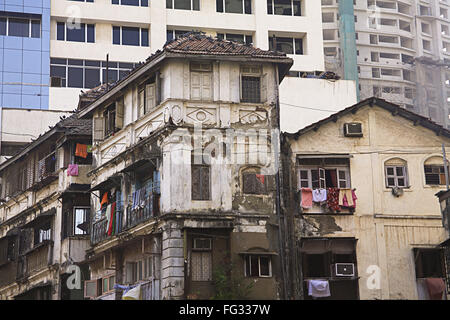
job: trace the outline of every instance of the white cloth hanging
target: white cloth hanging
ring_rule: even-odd
[[[331,296],[330,292],[329,283],[327,280],[309,280],[308,292],[308,296],[309,295],[313,297],[327,297]]]
[[[314,189],[312,193],[313,197],[313,202],[325,202],[327,199],[327,193],[326,189],[322,189],[323,188],[319,189]]]

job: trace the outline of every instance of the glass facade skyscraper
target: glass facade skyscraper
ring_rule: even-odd
[[[48,109],[49,103],[50,44],[50,0],[0,0],[0,107],[7,108]]]

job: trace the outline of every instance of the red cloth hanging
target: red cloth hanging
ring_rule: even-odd
[[[108,236],[111,236],[113,232],[115,223],[115,214],[116,202],[113,202],[111,206],[111,215],[109,221],[108,232]]]
[[[102,198],[100,205],[101,209],[103,206],[103,204],[107,204],[108,202],[108,192],[105,192]]]
[[[256,177],[263,185],[265,181],[265,176],[261,174],[256,174]]]

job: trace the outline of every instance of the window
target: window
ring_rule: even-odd
[[[108,137],[123,128],[123,123],[124,103],[123,96],[114,103],[107,107],[103,113],[104,125],[104,137]],[[96,126],[95,119],[94,122],[94,131],[99,130]]]
[[[385,167],[386,187],[390,188],[395,187],[403,188],[408,187],[408,183],[407,170],[406,162],[400,159],[391,159],[385,163]]]
[[[208,63],[191,63],[190,67],[191,71],[190,73],[191,77],[191,100],[212,100],[213,96],[212,77],[212,64]]]
[[[51,222],[49,221],[35,228],[34,235],[34,246],[36,246],[38,244],[48,240],[51,240]]]
[[[324,188],[351,188],[350,177],[349,159],[337,159],[327,158],[323,159],[317,158],[313,158],[309,159],[299,159],[298,177],[299,181],[298,182],[299,188],[309,188],[313,189]]]
[[[200,9],[200,0],[166,0],[166,8],[169,9],[173,9],[192,10],[199,11]]]
[[[113,26],[113,44],[122,45],[138,46],[149,47],[149,30],[145,28]]]
[[[442,250],[438,249],[425,249],[413,248],[414,255],[416,271],[416,278],[444,278],[444,274]]]
[[[272,51],[279,51],[288,54],[304,55],[303,48],[303,39],[301,38],[279,37],[273,36],[269,38],[269,50]]]
[[[0,35],[18,37],[22,37],[41,38],[41,15],[30,15],[32,16],[19,13],[7,13],[8,16],[2,16],[2,12],[0,12]]]
[[[251,14],[252,12],[251,0],[216,0],[216,11],[218,12],[233,13],[237,13],[241,14],[243,13],[247,14]]]
[[[179,38],[181,36],[191,31],[175,30],[167,29],[167,38],[166,40],[168,41]]]
[[[148,7],[148,0],[112,0],[112,4],[122,5],[137,6]],[[94,0],[90,0],[92,1]]]
[[[89,224],[90,208],[74,208],[73,211],[74,211],[73,216],[73,227],[72,234],[75,235],[84,235],[88,234],[89,228]]]
[[[75,87],[91,89],[101,84],[106,82],[106,61],[84,60],[52,58],[50,60],[50,67],[51,87]],[[116,81],[121,79],[129,73],[136,65],[132,63],[120,62],[110,62],[109,61],[108,81]]]
[[[151,78],[142,84],[138,87],[138,113],[140,117],[146,114],[154,109],[159,103],[158,99],[159,96],[157,82],[157,78],[159,84],[159,74],[150,77]]]
[[[271,262],[271,256],[257,255],[250,254],[245,256],[245,277],[272,277]]]
[[[267,0],[267,13],[270,14],[280,15],[297,16],[301,16],[301,1],[291,0]]]
[[[192,200],[199,200],[201,201],[210,200],[210,165],[202,165],[192,164],[191,169],[191,173],[192,177],[191,186],[192,190],[191,195]]]
[[[223,39],[231,41],[234,41],[243,44],[252,44],[253,42],[253,38],[251,35],[237,34],[231,34],[229,33],[225,34],[221,33],[217,33],[217,38],[219,39]]]
[[[267,75],[262,73],[262,68],[259,66],[250,66],[241,66],[241,102],[254,103],[263,103],[267,101]]]
[[[67,25],[63,22],[57,22],[57,40],[66,41],[82,42],[95,43],[95,24],[88,24],[82,23],[78,26]]]
[[[445,169],[443,163],[443,157],[439,157],[435,156],[437,157],[432,157],[427,160],[424,164],[425,179],[425,183],[428,185],[446,185],[445,173]]]
[[[212,239],[208,238],[193,238],[192,241],[191,264],[191,271],[192,281],[212,281]]]
[[[112,276],[110,276],[102,278],[102,294],[108,293],[109,292],[114,291],[115,277],[113,274]]]
[[[266,194],[269,188],[268,186],[269,180],[273,177],[264,175],[259,173],[259,169],[248,169],[242,173],[242,187],[243,193],[248,194]]]

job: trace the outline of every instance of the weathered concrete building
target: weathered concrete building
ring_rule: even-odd
[[[70,265],[79,264],[84,260],[86,250],[89,244],[88,225],[90,208],[89,195],[84,194],[90,185],[86,175],[91,166],[92,156],[87,150],[87,146],[91,144],[91,119],[78,119],[75,114],[61,120],[51,129],[29,144],[21,151],[0,165],[1,185],[0,224],[0,299],[75,299],[83,297],[81,289],[70,290],[66,285],[67,269]],[[80,146],[84,146],[84,152],[79,150]],[[84,277],[89,274],[84,269]]]
[[[286,241],[292,251],[287,262],[292,297],[310,299],[307,282],[314,279],[328,280],[331,296],[327,299],[427,299],[424,283],[430,278],[437,278],[442,288],[448,281],[442,250],[438,247],[447,237],[441,221],[439,206],[434,195],[445,187],[445,177],[441,145],[449,143],[450,132],[428,119],[380,99],[370,98],[336,113],[293,134],[285,134],[282,138],[283,167],[286,169],[282,178],[283,210],[287,218]],[[322,203],[316,202],[321,197],[308,197],[308,189],[325,189],[327,194]],[[342,194],[345,190],[346,194],[347,204]]]
[[[278,244],[276,157],[278,148],[279,108],[278,85],[294,62],[283,53],[265,51],[246,45],[196,34],[188,34],[170,42],[127,76],[105,90],[100,89],[82,102],[79,117],[93,119],[93,149],[94,169],[90,172],[93,212],[92,216],[91,247],[86,256],[92,279],[85,282],[85,296],[95,299],[121,299],[123,287],[114,287],[114,283],[130,287],[140,284],[143,299],[174,299],[224,297],[228,296],[267,299],[279,299],[282,285]],[[235,285],[221,287],[215,284],[216,275],[228,275]],[[235,293],[238,283],[243,289]]]

